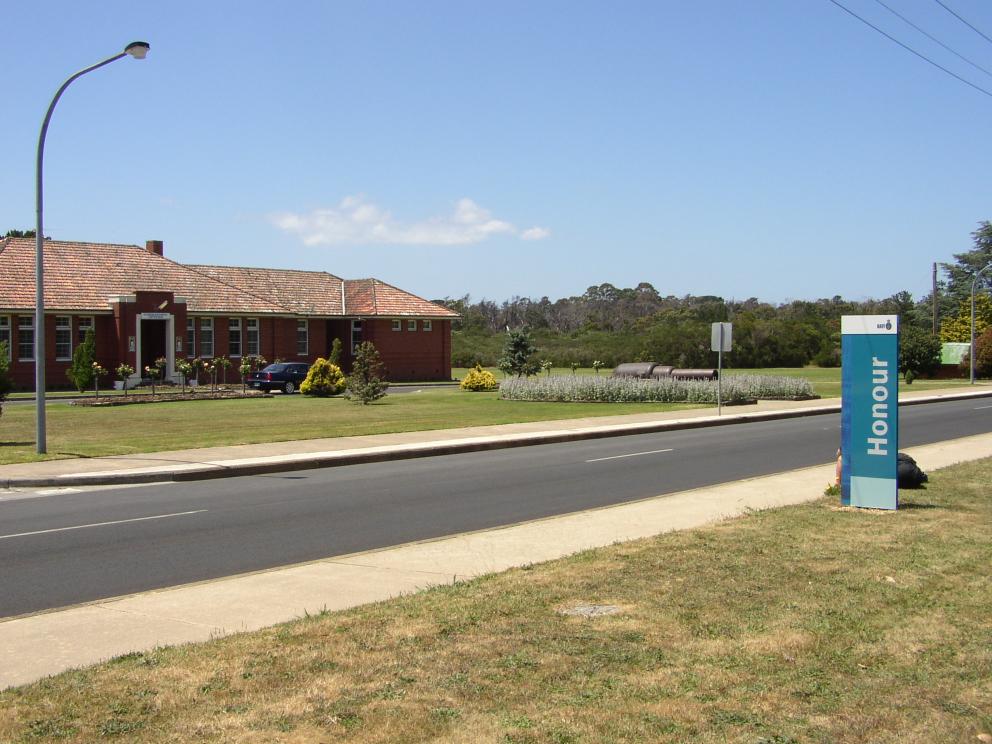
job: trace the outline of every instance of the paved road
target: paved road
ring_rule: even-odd
[[[538,518],[822,463],[831,460],[839,439],[839,415],[825,416],[595,440],[347,467],[136,488],[13,494],[0,502],[0,618],[102,598]],[[901,444],[905,447],[992,431],[992,405],[983,399],[908,407],[901,410]]]

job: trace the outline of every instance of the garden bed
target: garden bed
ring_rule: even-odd
[[[273,397],[271,393],[253,390],[218,389],[214,391],[194,392],[169,392],[123,396],[124,395],[111,395],[70,401],[69,405],[89,407],[103,407],[166,402],[252,398],[269,398]]]
[[[717,404],[718,390],[725,406],[752,400],[808,400],[817,398],[808,382],[803,378],[756,375],[737,375],[725,378],[721,385],[716,381],[667,378],[641,379],[626,377],[598,377],[561,375],[535,378],[511,378],[501,382],[499,393],[501,399],[508,400],[554,402],[640,402]]]

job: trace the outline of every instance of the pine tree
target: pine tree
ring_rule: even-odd
[[[498,365],[501,370],[508,374],[513,374],[519,377],[535,375],[541,370],[540,363],[534,358],[538,350],[533,344],[528,330],[522,329],[518,331],[508,331],[501,358]]]
[[[355,357],[351,374],[348,378],[347,387],[351,397],[366,405],[385,396],[388,383],[384,378],[383,366],[378,352],[373,343],[366,341],[358,345],[355,351]]]

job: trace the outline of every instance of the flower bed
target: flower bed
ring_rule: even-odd
[[[679,380],[669,378],[647,379],[560,375],[540,378],[511,378],[501,382],[499,397],[508,400],[554,402],[639,402],[716,404],[718,385],[717,381]],[[793,377],[753,375],[730,375],[722,381],[722,402],[731,405],[758,399],[817,399],[808,380]]]

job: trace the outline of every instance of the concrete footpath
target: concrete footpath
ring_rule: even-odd
[[[459,535],[106,600],[0,621],[0,689],[30,682],[44,676],[130,652],[249,631],[323,610],[338,610],[518,566],[562,557],[581,550],[691,527],[756,510],[806,502],[818,498],[834,476],[834,463],[479,532]],[[223,448],[122,458],[58,461],[0,467],[0,483],[12,488],[77,484],[141,482],[146,478],[165,480],[238,475],[271,470],[430,455],[443,451],[461,451],[699,426],[718,425],[837,411],[837,401],[774,402],[728,411],[718,418],[709,410],[483,427],[462,430]],[[926,471],[992,455],[991,433],[906,449]],[[962,393],[948,391],[901,394],[901,403],[992,396],[992,388]],[[16,490],[0,491],[0,499],[21,497]]]

